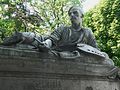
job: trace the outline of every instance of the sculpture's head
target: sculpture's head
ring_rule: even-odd
[[[81,7],[79,6],[73,6],[69,9],[68,14],[69,16],[72,24],[78,24],[76,25],[80,24],[81,27],[82,25],[82,19],[84,15]]]

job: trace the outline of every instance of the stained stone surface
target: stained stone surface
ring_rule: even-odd
[[[115,67],[113,66],[102,64],[103,60],[102,58],[91,55],[85,54],[84,52],[83,57],[75,59],[69,59],[71,60],[66,59],[62,59],[54,57],[49,54],[43,53],[41,53],[35,50],[28,50],[18,49],[9,47],[0,47],[0,90],[120,90],[120,80],[113,78],[108,78],[108,76],[113,69],[115,69]]]

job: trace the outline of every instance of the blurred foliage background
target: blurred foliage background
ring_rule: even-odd
[[[16,31],[24,32],[29,31],[36,32],[34,33],[41,34],[50,34],[53,30],[62,25],[69,25],[70,23],[69,18],[67,14],[68,9],[73,5],[77,5],[75,4],[82,5],[80,4],[86,0],[0,0],[0,41],[1,43],[4,39],[4,38],[9,36]],[[100,3],[93,8],[87,12],[85,14],[83,23],[85,27],[88,27],[92,29],[96,38],[98,45],[101,50],[102,51],[106,52],[115,63],[118,66],[120,66],[120,20],[120,0],[101,0]]]
[[[120,66],[120,0],[101,0],[99,4],[95,7],[85,14],[84,23],[84,24],[86,27],[90,27],[93,31],[97,40],[99,48],[103,51],[107,53],[108,53],[109,57],[114,61],[117,66]]]

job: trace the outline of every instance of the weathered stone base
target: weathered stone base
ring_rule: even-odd
[[[99,80],[94,78],[94,79],[92,78],[90,79],[86,78],[87,79],[80,78],[76,78],[76,80],[73,76],[73,78],[66,78],[68,77],[62,78],[43,78],[45,77],[36,78],[36,76],[32,77],[30,76],[24,77],[24,75],[21,77],[15,77],[17,76],[11,77],[0,77],[0,90],[120,90],[120,83],[118,81],[114,80],[108,80],[104,79],[103,81],[103,79]]]
[[[95,60],[95,63],[89,62],[89,63],[84,61],[83,58],[75,60],[60,60],[58,59],[45,54],[34,51],[23,50],[19,50],[11,48],[2,48],[1,46],[0,51],[0,90],[120,90],[120,80],[119,80],[116,78],[108,78],[108,76],[115,67],[113,66],[98,64]]]

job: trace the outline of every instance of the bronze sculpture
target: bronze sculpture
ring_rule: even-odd
[[[87,28],[84,28],[82,25],[82,19],[84,15],[82,10],[81,7],[77,6],[73,6],[69,9],[68,14],[69,15],[71,22],[71,26],[62,26],[53,31],[50,36],[47,37],[43,36],[39,36],[32,32],[18,32],[16,33],[11,37],[7,39],[3,42],[3,45],[12,45],[18,43],[32,45],[34,47],[39,49],[39,51],[49,52],[50,51],[55,55],[63,58],[70,59],[72,58],[73,59],[80,57],[81,55],[80,51],[82,51],[96,55],[100,57],[105,58],[106,62],[105,63],[110,65],[114,65],[113,61],[110,59],[109,58],[107,54],[103,52],[99,51],[95,38],[92,32],[93,31]]]

